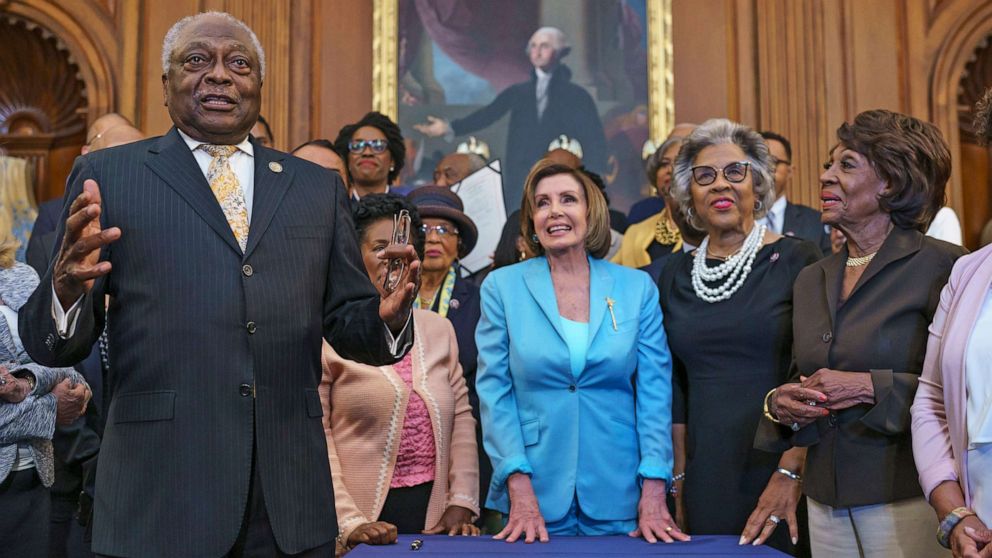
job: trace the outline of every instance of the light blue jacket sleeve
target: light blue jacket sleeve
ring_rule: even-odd
[[[641,290],[643,294],[640,312],[638,347],[638,360],[636,380],[636,423],[640,449],[640,460],[638,474],[641,479],[664,479],[669,484],[673,469],[672,428],[672,359],[663,325],[663,317],[659,302],[657,286],[653,284],[647,274],[642,274],[645,285]]]
[[[518,472],[532,474],[532,468],[526,456],[510,368],[510,337],[502,298],[497,283],[498,277],[489,276],[481,287],[481,317],[476,332],[479,365],[476,380],[476,388],[480,403],[484,446],[490,458],[493,468],[492,486],[496,487],[504,485],[509,475]]]

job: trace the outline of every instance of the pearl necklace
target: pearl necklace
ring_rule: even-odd
[[[871,262],[877,253],[877,251],[860,257],[849,257],[846,261],[846,267],[858,267],[866,265]]]
[[[740,250],[715,267],[707,267],[706,257],[709,241],[709,236],[704,239],[696,252],[691,272],[693,288],[699,298],[710,303],[716,303],[730,298],[742,285],[751,271],[752,265],[763,242],[767,226],[758,223],[747,236]],[[724,280],[722,284],[717,287],[707,287],[704,282],[714,282]]]

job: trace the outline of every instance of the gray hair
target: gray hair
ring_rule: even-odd
[[[645,171],[650,184],[655,185],[657,178],[657,174],[661,167],[661,161],[665,152],[669,150],[673,145],[677,145],[684,142],[685,138],[681,136],[672,136],[667,139],[656,149],[654,153],[649,156],[645,162]]]
[[[775,200],[774,178],[771,169],[771,160],[767,145],[761,135],[744,125],[725,119],[709,119],[701,125],[686,138],[676,158],[671,193],[684,215],[691,216],[694,212],[689,211],[693,205],[691,192],[692,168],[696,158],[703,149],[710,146],[724,144],[732,144],[738,146],[744,153],[750,169],[754,194],[760,205],[753,213],[756,220],[765,216]],[[703,230],[694,218],[688,218],[689,225],[698,230]]]
[[[565,33],[559,28],[551,26],[546,26],[540,28],[534,32],[528,41],[528,45],[533,38],[539,34],[547,34],[551,35],[555,44],[555,51],[558,52],[566,51],[570,50],[571,46],[568,42]]]
[[[245,23],[226,12],[209,11],[182,18],[173,25],[166,34],[163,43],[161,55],[162,68],[163,74],[168,74],[170,60],[176,47],[176,42],[181,32],[189,25],[209,16],[216,16],[242,29],[249,35],[252,46],[256,52],[258,59],[260,80],[264,80],[265,74],[265,54],[261,44],[255,33]]]

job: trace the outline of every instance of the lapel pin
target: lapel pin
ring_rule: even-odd
[[[460,307],[460,303],[458,299],[451,299],[449,305],[452,310],[456,310]]]
[[[778,252],[776,252],[772,254],[770,258],[770,262],[776,262],[779,258],[780,257]]]
[[[270,170],[276,173],[281,173],[283,169],[283,167],[280,163],[276,162],[273,161],[268,164]]]
[[[614,311],[614,306],[615,302],[611,297],[606,297],[606,303],[608,307],[611,317],[612,326],[615,332],[619,330],[618,329]]]

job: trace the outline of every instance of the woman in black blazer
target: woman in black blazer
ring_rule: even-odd
[[[842,250],[802,270],[794,286],[794,381],[768,393],[765,416],[757,436],[757,446],[781,449],[782,445],[808,448],[803,487],[808,498],[811,546],[813,557],[879,556],[932,557],[944,555],[932,536],[938,524],[922,495],[912,454],[909,414],[926,350],[928,329],[953,263],[964,251],[959,247],[924,236],[923,232],[942,203],[950,169],[949,149],[934,125],[884,110],[866,111],[838,129],[838,140],[820,178],[823,222],[838,228],[848,237]]]

